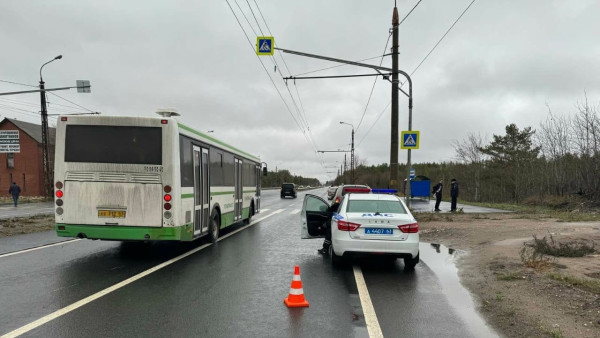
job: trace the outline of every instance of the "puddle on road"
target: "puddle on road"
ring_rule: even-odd
[[[460,317],[475,337],[500,337],[485,322],[479,313],[475,310],[475,304],[471,295],[467,289],[463,287],[459,280],[456,262],[459,256],[466,252],[446,247],[442,245],[433,243],[420,243],[420,258],[435,274],[439,279],[445,294],[449,303],[457,312]]]

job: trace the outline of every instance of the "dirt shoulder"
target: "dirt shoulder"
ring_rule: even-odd
[[[466,251],[459,259],[458,266],[462,284],[469,289],[476,299],[480,312],[499,334],[508,337],[600,337],[600,222],[560,222],[554,219],[542,218],[538,215],[507,214],[415,214],[420,226],[422,241],[442,244],[450,248]],[[533,240],[532,234],[540,238],[550,235],[557,241],[566,242],[578,239],[594,240],[596,244],[597,253],[578,258],[559,258],[542,267],[529,268],[521,261],[520,251],[524,243]]]
[[[55,229],[55,222],[54,215],[42,215],[40,216],[36,216],[20,218],[0,219],[0,237],[5,237],[18,235],[50,230]]]

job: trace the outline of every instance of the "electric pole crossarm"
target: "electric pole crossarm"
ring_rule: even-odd
[[[62,87],[58,88],[42,89],[33,90],[25,91],[9,92],[5,93],[0,93],[0,96],[7,95],[19,94],[28,93],[35,93],[43,91],[45,92],[52,91],[65,90],[77,88],[91,88],[91,86],[85,86],[83,87]]]
[[[295,51],[279,48],[275,47],[274,49],[279,50],[286,53],[303,56],[315,58],[330,61],[347,64],[363,67],[389,72],[393,72],[391,68],[389,68],[361,63],[339,59],[323,56],[312,54]]]

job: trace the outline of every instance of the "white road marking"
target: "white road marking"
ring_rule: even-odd
[[[301,210],[302,209],[297,209],[292,211],[291,210],[290,215],[291,215],[299,213]]]
[[[26,325],[0,336],[0,338],[11,338],[20,336],[32,330],[66,314],[104,296],[155,272],[180,260],[212,245],[211,243],[208,243],[192,250],[140,273],[125,280],[67,306]],[[285,210],[286,209],[280,209],[264,217],[251,222],[248,226],[243,227],[218,239],[218,241],[224,239],[261,221]]]
[[[296,203],[289,205],[289,207],[293,207],[295,204]]]
[[[279,209],[268,215],[260,219],[253,221],[249,224],[246,226],[231,232],[226,235],[222,237],[219,237],[217,241],[221,241],[221,240],[226,238],[232,236],[232,235],[244,230],[253,225],[259,222],[276,214],[280,213],[286,209]]]
[[[383,336],[375,311],[371,301],[364,277],[360,268],[358,265],[354,265],[353,268],[356,283],[367,328],[370,338],[383,338]]]
[[[263,212],[265,212],[271,210],[269,209],[260,209],[261,214]]]
[[[80,240],[82,239],[72,239],[74,240],[69,240],[52,244],[46,245],[41,246],[27,249],[8,253],[0,255],[0,258],[2,258],[18,254],[25,253],[38,250],[47,248],[64,244],[72,243]]]

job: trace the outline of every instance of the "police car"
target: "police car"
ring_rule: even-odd
[[[419,227],[417,222],[401,199],[395,195],[385,194],[374,194],[354,193],[350,191],[341,200],[337,212],[330,211],[328,203],[318,196],[307,194],[304,198],[301,216],[301,238],[324,238],[326,231],[326,227],[330,225],[332,234],[332,244],[329,250],[329,255],[333,264],[339,263],[342,257],[367,254],[375,254],[394,259],[403,257],[405,265],[405,269],[412,270],[419,261]]]

